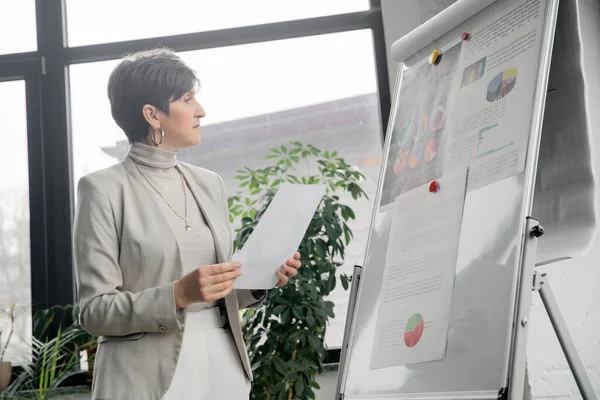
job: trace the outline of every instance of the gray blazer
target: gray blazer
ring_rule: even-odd
[[[92,387],[93,399],[128,400],[138,399],[145,400],[160,399],[168,390],[174,374],[184,331],[186,311],[176,309],[173,283],[183,275],[182,263],[176,238],[151,196],[132,160],[127,156],[124,161],[112,167],[89,174],[80,180],[78,186],[78,201],[74,229],[74,250],[80,308],[80,323],[90,334],[99,336]],[[178,161],[177,166],[187,182],[208,223],[215,240],[218,262],[227,262],[231,259],[233,237],[229,222],[225,189],[222,179],[215,173]],[[257,299],[247,290],[237,290],[225,297],[224,302],[231,331],[246,373],[252,379],[251,367],[241,332],[239,310],[257,304]]]

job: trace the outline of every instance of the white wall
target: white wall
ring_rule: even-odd
[[[557,301],[587,370],[595,390],[600,398],[600,234],[588,254],[581,258],[566,261],[543,268],[548,274]],[[530,380],[532,388],[532,396],[536,399],[577,399],[581,398],[576,385],[544,309],[539,296],[534,295],[528,351]],[[588,88],[588,96],[590,115],[595,141],[595,165],[597,176],[600,172],[600,106],[600,68],[600,56],[596,53],[600,47],[600,2],[596,0],[577,0],[580,11],[584,66]]]
[[[551,265],[545,268],[560,307],[576,344],[586,366],[596,392],[600,395],[600,234],[588,256]],[[538,295],[535,293],[532,307],[528,353],[528,368],[532,399],[577,399],[581,398],[560,347]],[[596,0],[577,0],[581,8],[585,67],[588,73],[587,81],[590,88],[590,107],[592,118],[592,126],[597,126],[596,133],[597,142],[596,171],[600,172],[600,93],[600,78],[596,72],[600,70],[600,57],[596,54],[600,47],[600,2]],[[389,49],[393,42],[417,26],[430,16],[451,4],[454,0],[382,0],[382,7],[386,44]],[[394,89],[397,64],[388,56],[391,91]],[[318,398],[332,399],[332,395]]]
[[[456,1],[457,0],[381,0],[384,29],[384,35],[388,52],[392,44],[397,40],[414,29],[437,13]],[[388,56],[388,68],[391,94],[394,90],[395,82],[398,64],[394,61],[392,57]]]
[[[322,389],[315,391],[316,396],[316,400],[334,400],[336,387],[337,383],[337,371],[324,371],[321,375],[317,377],[317,382]]]

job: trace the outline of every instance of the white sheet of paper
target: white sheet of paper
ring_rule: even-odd
[[[530,134],[541,41],[543,34],[543,21],[540,15],[541,1],[515,2],[503,12],[472,33],[472,38],[464,43],[458,71],[458,90],[455,94],[451,116],[451,125],[444,162],[444,172],[459,166],[469,166],[469,176],[468,191],[475,190],[524,171],[527,150]]]
[[[595,56],[600,43],[595,33],[597,29],[587,32],[582,24],[558,23],[555,34],[554,49],[549,78],[539,156],[532,215],[539,219],[546,232],[539,240],[537,247],[537,264],[544,264],[563,259],[585,255],[595,240],[600,212],[598,208],[600,198],[598,190],[594,141],[599,136],[593,134],[600,131],[600,126],[593,124],[593,113],[599,108],[592,101],[599,98],[594,81],[600,75],[593,62],[594,67],[586,70],[583,62]],[[586,15],[586,2],[561,2],[561,11],[568,15]]]
[[[294,255],[300,244],[315,212],[326,190],[326,185],[322,184],[307,185],[283,183],[279,188],[270,205],[262,216],[255,229],[241,250],[233,256],[233,260],[242,262],[242,274],[234,283],[234,289],[272,289],[278,281],[276,271],[282,267],[286,260]]]
[[[406,3],[407,11],[412,13],[415,7],[420,11],[422,23],[416,28],[395,42],[391,47],[391,56],[399,63],[403,62],[408,58],[445,35],[457,26],[466,21],[496,1],[497,0],[463,0],[459,1],[445,0],[416,0],[412,1],[399,1],[398,3]],[[445,13],[440,13],[434,16],[432,15],[445,8],[450,3],[454,3],[448,7]]]
[[[461,168],[438,180],[441,189],[436,193],[430,193],[427,184],[396,198],[393,214],[382,284],[383,292],[379,305],[370,368],[376,369],[443,359],[445,355],[451,306],[467,181],[467,168]]]

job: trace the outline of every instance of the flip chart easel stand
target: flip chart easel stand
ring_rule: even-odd
[[[533,287],[533,291],[537,291],[541,298],[552,325],[576,382],[579,389],[584,400],[598,400],[594,392],[591,382],[566,324],[545,273],[539,271],[535,271]]]
[[[519,325],[516,329],[514,345],[515,349],[511,371],[510,388],[505,388],[498,393],[498,399],[519,400],[523,398],[525,379],[528,327],[532,293],[537,291],[541,298],[581,394],[584,400],[598,400],[584,366],[563,318],[545,273],[533,269],[537,248],[537,239],[544,234],[544,230],[537,219],[527,218],[523,265],[522,273],[524,277],[533,275],[533,282],[532,291],[522,290],[518,307]],[[351,286],[344,338],[340,358],[340,374],[344,374],[343,367],[347,361],[346,360],[351,329],[362,272],[362,266],[355,265],[351,279]],[[342,384],[346,378],[338,377],[335,400],[344,400]],[[530,279],[522,279],[521,282],[528,282]]]
[[[533,284],[531,292],[526,290],[521,291],[522,296],[519,300],[518,326],[515,335],[515,350],[512,365],[512,372],[510,381],[510,400],[523,398],[523,393],[526,362],[529,311],[531,307],[531,293],[538,292],[541,298],[554,330],[582,396],[583,400],[597,400],[591,382],[576,348],[552,291],[545,274],[537,270],[528,271],[527,266],[533,264],[525,258],[532,255],[535,259],[537,248],[537,239],[544,234],[544,230],[537,219],[529,217],[527,221],[527,227],[528,237],[525,243],[523,268],[521,282],[529,282],[528,276],[533,276]],[[500,393],[499,398],[507,398]]]
[[[351,280],[351,288],[349,296],[349,301],[345,325],[345,332],[342,345],[338,373],[340,374],[344,374],[343,367],[345,364],[347,355],[350,332],[352,332],[352,325],[356,302],[356,299],[360,282],[362,270],[362,266],[356,265],[354,267],[353,273],[350,278]],[[342,392],[342,383],[346,380],[338,379],[337,382],[335,398],[337,400],[343,400],[344,396]]]

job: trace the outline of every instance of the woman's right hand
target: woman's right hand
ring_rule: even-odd
[[[177,308],[183,308],[190,304],[204,302],[211,302],[223,298],[232,291],[234,282],[241,274],[240,268],[242,265],[238,262],[232,262],[228,263],[201,266],[190,272],[180,279],[175,282],[175,298]]]

